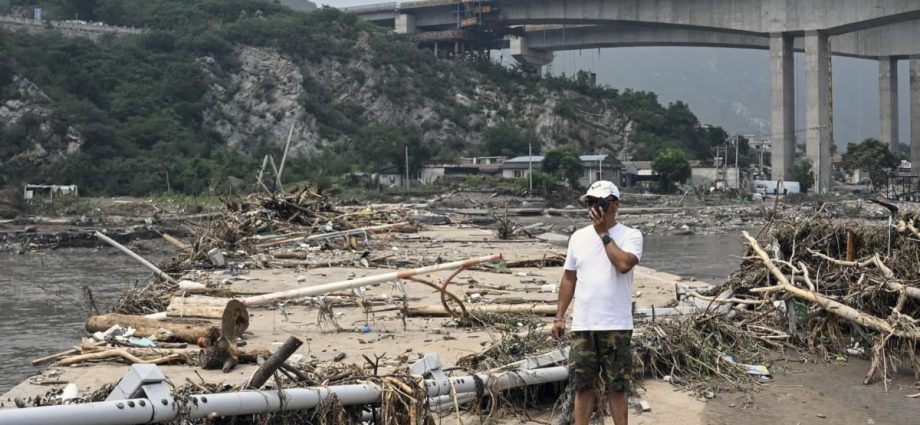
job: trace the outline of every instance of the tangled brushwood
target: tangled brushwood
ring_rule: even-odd
[[[741,269],[719,291],[729,290],[732,297],[715,297],[698,294],[691,295],[711,300],[714,305],[727,304],[732,306],[733,326],[721,326],[704,316],[695,320],[693,324],[715,327],[721,342],[708,337],[703,342],[724,344],[736,351],[744,349],[743,341],[754,342],[766,348],[788,346],[805,349],[820,356],[830,357],[842,353],[860,353],[873,361],[864,379],[867,384],[881,374],[886,386],[888,376],[901,367],[911,367],[916,375],[920,372],[918,345],[920,334],[920,236],[915,224],[916,216],[902,216],[893,220],[893,225],[842,223],[819,217],[806,220],[776,223],[758,238],[743,234],[749,247],[742,260]],[[706,354],[699,344],[692,344],[701,350],[700,354]]]

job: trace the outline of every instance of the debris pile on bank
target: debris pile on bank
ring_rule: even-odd
[[[688,386],[692,386],[706,375],[720,377],[734,388],[745,375],[761,376],[750,367],[734,362],[735,358],[763,362],[768,351],[791,348],[826,359],[849,355],[872,359],[864,380],[867,384],[880,377],[886,386],[888,377],[900,368],[907,368],[920,377],[920,236],[915,225],[917,216],[907,215],[895,219],[894,226],[837,222],[823,218],[776,222],[757,238],[743,233],[749,248],[742,258],[742,267],[725,284],[707,292],[684,291],[700,312],[691,319],[675,324],[652,326],[639,339],[645,352],[646,368],[676,381],[689,376]]]
[[[179,364],[227,373],[241,364],[259,364],[253,378],[239,385],[217,385],[200,379],[182,382],[172,393],[179,406],[196,395],[264,388],[320,388],[364,383],[380,389],[379,408],[350,407],[332,395],[314,409],[277,414],[271,418],[317,423],[361,423],[370,414],[382,415],[382,423],[432,423],[440,410],[459,415],[461,409],[474,412],[489,403],[491,416],[497,406],[533,406],[533,394],[548,390],[555,400],[564,388],[556,383],[530,391],[499,385],[508,373],[537,376],[566,363],[566,346],[551,339],[549,318],[556,311],[554,285],[512,267],[560,267],[564,257],[557,246],[541,245],[540,254],[502,262],[497,254],[454,261],[460,246],[500,241],[511,247],[554,241],[529,234],[543,223],[518,227],[504,214],[498,225],[501,239],[426,242],[420,235],[398,235],[392,232],[419,232],[419,216],[435,217],[422,209],[399,206],[337,210],[328,197],[304,189],[284,194],[258,194],[227,203],[227,210],[194,228],[191,244],[166,237],[181,253],[158,280],[124,294],[114,313],[90,317],[85,324],[90,337],[73,349],[35,361],[60,367],[100,362]],[[768,352],[790,348],[823,358],[848,353],[873,360],[865,382],[888,376],[895,367],[908,366],[919,372],[917,343],[920,338],[920,236],[914,215],[897,216],[893,226],[836,222],[827,216],[772,222],[756,239],[744,233],[750,247],[743,257],[741,269],[722,285],[703,291],[677,284],[674,303],[661,307],[636,307],[633,341],[634,378],[657,377],[711,399],[718,391],[749,388],[748,383],[769,379]],[[322,333],[371,332],[367,317],[385,314],[405,328],[408,320],[444,341],[458,339],[450,334],[472,329],[484,330],[490,338],[459,359],[454,368],[445,368],[420,352],[437,350],[437,343],[425,340],[431,347],[402,347],[387,343],[350,365],[343,352],[325,359],[294,353],[301,342],[295,338],[272,350],[251,343],[250,311],[279,311],[286,322],[289,308],[309,309]],[[257,268],[298,268],[297,273],[321,266],[401,269],[393,272],[306,283],[300,276],[294,289],[241,292],[232,283]],[[471,269],[521,278],[519,288],[457,277],[458,273]],[[443,383],[450,376],[476,376],[473,391],[459,392]],[[32,405],[65,403],[58,389],[31,401]],[[364,318],[363,330],[342,322],[343,310]],[[391,285],[398,296],[366,292],[372,285]],[[571,397],[558,397],[563,423],[571,410]],[[108,393],[101,390],[70,402],[96,402]],[[387,330],[361,344],[385,341],[399,331]],[[441,329],[431,329],[418,318],[440,317]],[[419,288],[437,297],[434,303],[420,304]],[[450,275],[437,282],[425,274],[450,269]],[[252,416],[236,423],[261,423],[267,416]]]

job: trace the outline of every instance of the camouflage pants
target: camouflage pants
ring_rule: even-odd
[[[607,331],[576,331],[571,334],[571,350],[569,354],[569,367],[571,379],[575,386],[576,390],[594,388],[599,377],[608,391],[621,392],[628,392],[632,366],[632,354],[630,341],[632,330],[609,330]]]

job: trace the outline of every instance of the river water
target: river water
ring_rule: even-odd
[[[132,259],[111,248],[98,249],[61,249],[20,255],[0,253],[0,286],[3,290],[0,300],[0,394],[5,392],[26,378],[38,372],[37,368],[31,366],[32,359],[69,349],[84,335],[83,326],[86,315],[82,286],[90,287],[98,309],[103,312],[114,303],[122,292],[136,284],[144,284],[152,274]],[[739,235],[673,236],[652,235],[646,238],[642,264],[655,269],[712,282],[721,281],[738,266],[741,240]]]
[[[39,370],[31,365],[31,359],[66,350],[79,343],[86,315],[84,309],[89,303],[81,296],[83,286],[90,287],[96,306],[103,312],[114,303],[122,292],[136,284],[145,284],[151,274],[134,260],[112,248],[92,249],[81,248],[50,250],[19,255],[4,253],[0,255],[0,349],[0,394]]]

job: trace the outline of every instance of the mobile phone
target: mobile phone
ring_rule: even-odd
[[[605,198],[600,198],[602,199],[598,199],[595,205],[596,210],[601,214],[604,214],[609,206],[609,201]]]

